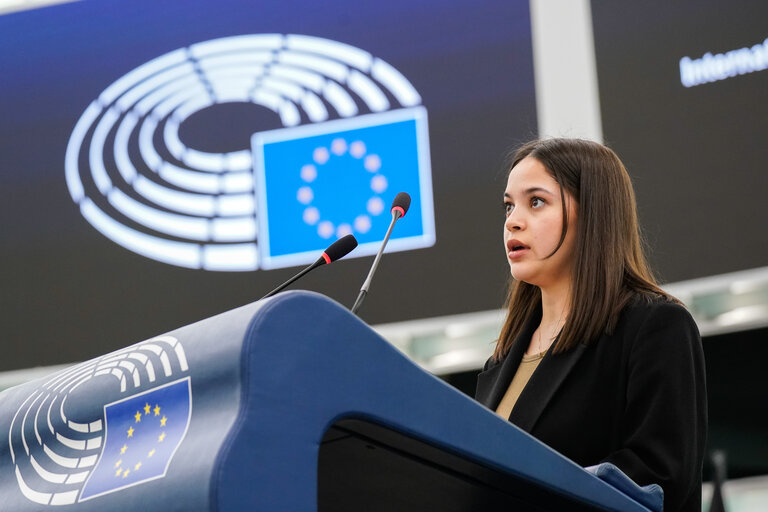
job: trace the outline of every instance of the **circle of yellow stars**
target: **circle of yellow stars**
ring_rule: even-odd
[[[134,416],[134,424],[141,423],[143,417],[156,417],[160,416],[161,408],[157,403],[154,408],[148,403],[146,403],[142,410],[138,410]],[[132,468],[123,466],[123,459],[119,457],[114,466],[115,470],[115,477],[127,478],[131,472],[139,471],[142,465],[141,461],[137,462]],[[127,438],[132,438],[134,434],[135,430],[132,424],[126,432]],[[125,455],[128,449],[127,442],[120,448],[120,456]],[[164,414],[160,419],[160,426],[165,427],[167,422],[167,418]],[[166,436],[164,431],[158,437],[157,442],[163,442]],[[152,458],[157,450],[154,448],[147,453],[147,457]]]

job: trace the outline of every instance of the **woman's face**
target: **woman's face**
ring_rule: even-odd
[[[543,288],[570,285],[571,273],[576,231],[576,202],[569,193],[565,192],[566,208],[568,212],[567,234],[561,247],[553,254],[562,234],[563,220],[560,186],[539,161],[532,157],[525,157],[510,172],[504,196],[506,216],[504,227],[504,245],[512,276],[516,279]]]

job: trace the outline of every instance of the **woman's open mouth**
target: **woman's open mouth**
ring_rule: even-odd
[[[530,248],[519,241],[514,239],[507,242],[508,256],[511,259],[519,258],[528,252]]]

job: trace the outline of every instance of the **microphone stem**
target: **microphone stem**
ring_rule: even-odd
[[[300,272],[259,299],[260,300],[271,297],[279,292],[300,278],[304,275],[318,266],[324,262],[324,258],[320,258],[314,263],[310,265]]]
[[[356,315],[364,299],[367,294],[366,290],[361,289],[357,298],[352,308],[351,307],[351,312]]]
[[[385,248],[387,244],[396,221],[401,217],[400,212],[396,211],[393,211],[393,217],[381,246],[375,258],[371,268],[355,302],[351,310],[352,314],[356,314],[369,290],[372,280],[372,278],[378,266]]]

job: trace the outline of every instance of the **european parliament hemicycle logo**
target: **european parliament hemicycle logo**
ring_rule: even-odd
[[[12,419],[8,441],[18,487],[26,499],[42,505],[68,505],[92,499],[164,477],[178,448],[185,437],[191,416],[192,402],[191,383],[185,354],[181,342],[170,336],[160,336],[55,374],[24,401]],[[93,404],[93,396],[104,396],[105,404]]]
[[[311,262],[333,239],[352,232],[361,244],[351,257],[374,254],[388,227],[388,206],[399,191],[408,192],[413,199],[407,220],[400,223],[389,244],[391,251],[433,246],[435,235],[426,110],[416,89],[395,67],[363,50],[340,42],[305,35],[253,34],[205,41],[167,53],[132,70],[105,89],[85,110],[71,134],[65,160],[66,181],[72,197],[86,220],[107,238],[136,253],[171,265],[217,271],[244,271],[284,267]],[[216,154],[186,145],[180,133],[188,119],[203,110],[247,103],[267,108],[283,127],[251,134],[251,146]]]

